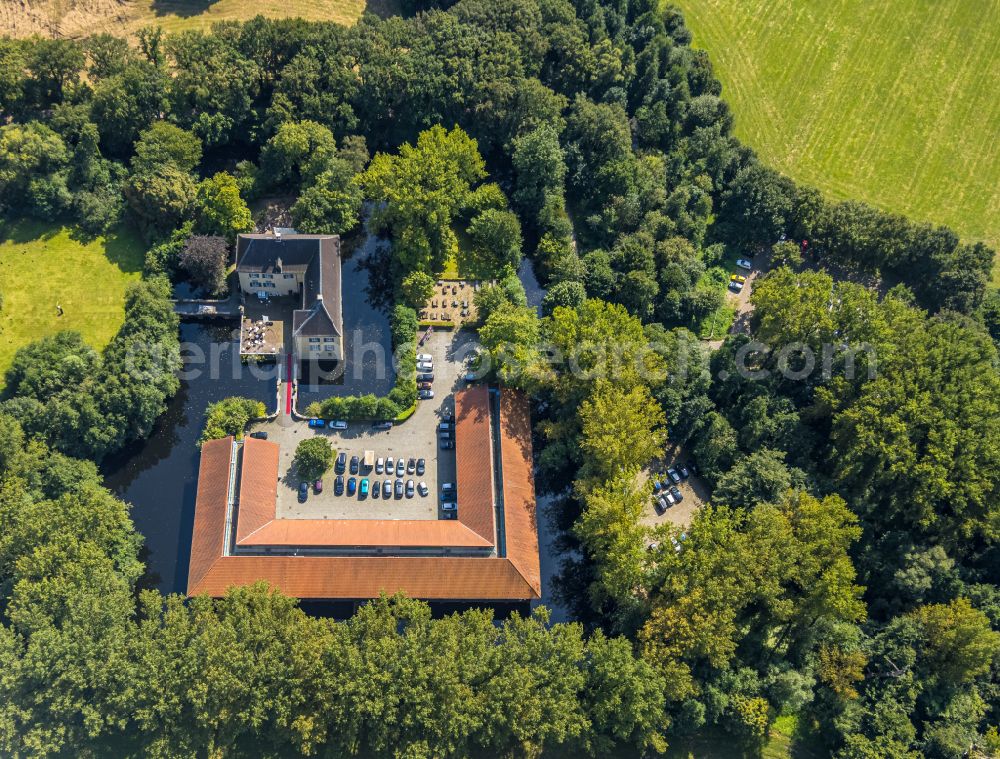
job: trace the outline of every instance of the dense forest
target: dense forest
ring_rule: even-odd
[[[0,210],[8,218],[62,219],[87,236],[128,222],[149,242],[144,280],[129,292],[123,329],[102,353],[67,332],[18,351],[0,408],[0,754],[93,756],[363,755],[428,756],[657,753],[679,737],[712,730],[754,753],[779,717],[794,717],[802,744],[843,759],[1000,754],[1000,374],[1000,297],[987,288],[994,252],[952,233],[850,201],[833,202],[769,169],[731,135],[732,118],[705,52],[694,49],[680,13],[653,0],[409,0],[406,17],[365,17],[355,26],[258,19],[170,36],[144,29],[135,45],[103,34],[86,40],[0,40]],[[494,624],[490,610],[436,618],[419,600],[381,598],[342,623],[309,615],[264,586],[234,590],[225,600],[181,599],[139,589],[141,541],[123,504],[103,489],[95,462],[146,436],[178,387],[178,323],[170,308],[170,281],[195,274],[212,290],[234,236],[253,227],[249,203],[271,196],[291,197],[290,218],[301,231],[353,233],[371,200],[369,224],[392,241],[387,268],[400,333],[448,261],[491,284],[478,292],[479,334],[496,380],[527,389],[533,397],[539,486],[555,502],[566,554],[558,590],[579,621],[551,626],[544,611]],[[670,444],[691,450],[713,497],[684,532],[639,523],[650,491],[637,475]],[[710,354],[692,330],[725,296],[709,275],[727,256],[768,251],[774,267],[754,285],[750,323]],[[529,307],[514,270],[526,255],[547,291],[541,314]],[[822,372],[802,368],[835,346]],[[394,409],[413,400],[398,386]]]

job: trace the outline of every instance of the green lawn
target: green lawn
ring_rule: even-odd
[[[72,329],[81,332],[86,341],[97,349],[103,348],[118,331],[124,319],[124,295],[127,284],[140,279],[145,246],[129,229],[119,229],[106,237],[85,243],[72,239],[70,229],[33,222],[24,222],[14,225],[0,226],[0,288],[5,302],[0,313],[0,385],[17,349],[30,342],[63,329]],[[57,303],[65,312],[60,318],[57,313]]]
[[[677,0],[695,37],[695,45],[708,50],[736,118],[736,133],[774,167],[837,198],[858,198],[917,219],[949,224],[964,237],[1000,244],[1000,4],[997,0],[946,0],[937,3],[908,0]]]

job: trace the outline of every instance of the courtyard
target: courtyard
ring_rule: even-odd
[[[269,441],[280,444],[279,481],[276,514],[278,519],[344,519],[439,520],[440,485],[456,481],[455,449],[441,450],[438,441],[438,426],[446,416],[454,413],[454,390],[465,386],[464,377],[467,361],[478,351],[478,341],[471,331],[435,330],[418,350],[431,355],[434,361],[433,399],[420,401],[413,416],[387,430],[375,430],[370,422],[351,422],[346,430],[309,428],[307,421],[292,421],[291,417],[280,416],[274,421],[254,426],[251,431],[267,431]],[[317,494],[312,486],[305,503],[298,502],[298,489],[301,479],[293,470],[292,463],[296,447],[300,441],[316,435],[327,437],[336,453],[345,452],[348,463],[353,455],[363,460],[365,451],[371,450],[376,458],[425,459],[425,475],[405,474],[399,479],[427,483],[427,496],[416,493],[412,498],[378,497],[334,493],[335,472],[332,468],[323,478],[323,491]],[[370,471],[354,475],[359,478],[368,477],[372,486],[387,479],[393,482],[398,478]],[[345,474],[345,482],[350,475],[349,469]]]

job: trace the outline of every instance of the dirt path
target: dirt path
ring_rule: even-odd
[[[735,270],[748,278],[741,291],[737,293],[727,289],[725,297],[736,306],[736,317],[729,334],[749,333],[749,324],[753,309],[750,298],[754,282],[758,276],[766,270],[768,257],[766,252],[760,252],[750,259],[753,268],[749,273],[741,269]],[[705,341],[710,350],[714,351],[721,347],[724,339]]]

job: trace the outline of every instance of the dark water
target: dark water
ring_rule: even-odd
[[[344,328],[345,362],[338,367],[320,367],[326,370],[322,376],[303,365],[298,388],[298,408],[303,414],[309,403],[334,396],[373,394],[380,396],[387,395],[396,382],[393,366],[389,314],[392,285],[389,277],[388,246],[370,234],[355,241],[345,240],[343,251],[342,278],[342,305]]]
[[[528,305],[540,312],[541,305],[546,292],[539,284],[536,277],[533,269],[533,265],[530,259],[524,258],[518,271],[518,276],[521,283],[525,290]]]
[[[150,437],[106,462],[103,468],[107,487],[132,505],[132,519],[145,540],[144,559],[148,569],[142,585],[166,592],[185,592],[196,491],[199,454],[196,443],[201,431],[204,412],[208,404],[229,396],[240,395],[264,401],[270,410],[274,407],[276,390],[274,377],[254,377],[239,363],[238,344],[233,338],[234,322],[221,321],[213,323],[186,323],[181,325],[180,335],[189,369],[201,369],[182,381],[181,388],[155,426]],[[206,362],[195,361],[199,354],[206,356]]]

